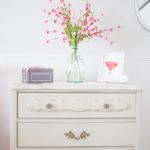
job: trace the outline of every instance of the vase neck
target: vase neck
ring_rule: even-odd
[[[78,48],[73,48],[73,51],[76,52],[78,51]]]
[[[78,48],[73,48],[73,51],[76,52],[78,51]]]
[[[79,56],[78,52],[78,48],[73,48],[73,51],[72,56],[74,57],[78,57]]]

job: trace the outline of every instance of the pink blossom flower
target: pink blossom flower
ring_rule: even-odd
[[[48,15],[51,15],[51,12],[48,12]]]
[[[46,41],[47,45],[50,41],[48,40]]]
[[[53,30],[53,33],[57,33],[57,30]]]
[[[81,34],[84,35],[86,31],[85,30],[81,30]]]
[[[89,7],[86,7],[86,11],[89,11]]]
[[[55,16],[58,17],[60,16],[56,13]]]
[[[113,31],[113,28],[110,28],[109,31]]]
[[[57,23],[58,19],[56,19],[55,18],[54,23]]]
[[[58,15],[62,15],[62,12],[59,11],[58,13],[60,14]]]
[[[48,30],[45,32],[48,34],[51,32]]]
[[[92,15],[89,19],[89,21],[92,21],[93,20],[93,16]]]
[[[104,37],[100,34],[99,37],[102,38]]]
[[[68,38],[67,37],[63,37],[63,40],[64,42],[68,40]]]
[[[90,25],[92,26],[94,23],[95,22],[91,22]]]
[[[98,35],[98,32],[94,32],[93,35],[96,36]]]
[[[56,12],[56,11],[53,7],[52,12]]]
[[[83,26],[87,25],[87,21],[86,20],[82,23],[82,27]]]
[[[71,3],[66,3],[65,0],[60,0],[58,1],[62,4],[60,6],[52,7],[52,8],[49,12],[48,10],[50,9],[43,9],[44,12],[49,15],[46,17],[52,17],[45,20],[45,23],[47,23],[51,20],[56,24],[60,25],[62,27],[63,31],[64,32],[60,32],[60,33],[56,30],[55,29],[50,32],[49,30],[45,30],[48,35],[49,33],[57,35],[57,34],[62,36],[61,37],[60,39],[64,42],[68,41],[71,46],[73,46],[75,45],[70,43],[74,43],[75,39],[77,42],[78,39],[71,38],[70,34],[73,35],[73,33],[80,39],[77,44],[76,46],[83,40],[87,38],[99,37],[105,40],[111,44],[113,44],[113,42],[108,39],[108,38],[104,36],[106,34],[104,33],[109,33],[113,31],[113,30],[117,28],[121,28],[121,26],[119,25],[114,28],[104,28],[104,29],[99,26],[98,23],[100,20],[100,19],[96,17],[91,9],[91,6],[89,2],[88,1],[86,2],[84,10],[80,11],[80,17],[78,18],[74,17],[73,12],[71,9]],[[59,38],[55,37],[54,36],[53,40],[57,40]],[[105,15],[103,14],[105,13],[101,13],[98,17]],[[54,3],[54,0],[48,0],[51,2],[53,1]],[[47,40],[46,43],[49,43],[49,40]],[[73,42],[71,41],[74,40]]]
[[[60,0],[61,3],[64,3],[64,0]]]
[[[94,31],[95,29],[96,28],[92,28],[91,31]]]
[[[86,5],[86,7],[90,7],[90,5],[87,0]]]

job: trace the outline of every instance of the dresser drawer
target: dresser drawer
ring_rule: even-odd
[[[21,118],[113,118],[120,118],[124,117],[131,118],[135,117],[135,94],[133,93],[127,93],[129,94],[123,93],[18,93],[18,117]]]
[[[49,123],[18,123],[18,147],[43,147],[75,147],[82,146],[80,147],[98,146],[102,147],[109,146],[133,146],[134,144],[135,128],[135,123],[133,122],[93,122],[95,123],[89,122],[57,122],[53,122]]]
[[[129,147],[125,147],[121,148],[115,147],[103,148],[105,147],[101,148],[103,147],[94,148],[96,147],[90,147],[86,148],[88,147],[84,148],[83,147],[81,148],[82,147],[78,148],[72,148],[68,147],[70,148],[63,148],[62,150],[136,150],[132,147],[131,148]],[[46,148],[36,148],[38,149],[34,148],[26,148],[28,149],[24,148],[20,148],[16,150],[46,150],[48,149]],[[60,148],[51,148],[49,149],[47,150],[61,150]]]

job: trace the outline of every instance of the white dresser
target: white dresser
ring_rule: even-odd
[[[13,95],[11,100],[12,104],[11,119],[11,150],[140,150],[140,123],[141,89],[135,86],[124,84],[106,84],[94,83],[72,84],[64,83],[42,84],[24,84],[20,83],[13,86]]]

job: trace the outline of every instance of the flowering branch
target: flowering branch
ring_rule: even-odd
[[[71,46],[75,49],[78,48],[79,43],[85,39],[91,39],[95,37],[98,37],[103,39],[107,41],[111,44],[113,44],[112,40],[111,42],[106,36],[103,35],[106,33],[112,32],[114,28],[111,28],[101,29],[99,26],[100,19],[95,17],[93,12],[92,12],[90,3],[87,1],[85,5],[85,9],[81,12],[80,16],[76,21],[73,17],[70,3],[67,3],[63,0],[59,0],[60,4],[61,5],[57,7],[52,9],[49,12],[48,10],[44,9],[44,13],[48,11],[48,16],[53,16],[56,18],[53,20],[54,24],[58,24],[62,27],[63,31],[61,33],[62,38],[63,42],[68,42],[70,46]],[[52,33],[55,34],[58,32],[55,28]],[[47,30],[46,33],[48,34],[51,32]],[[54,1],[52,0],[48,0],[52,3]],[[48,23],[48,20],[45,20],[45,23]],[[105,14],[101,14],[102,17]],[[117,28],[120,28],[120,26],[117,26]],[[47,43],[49,43],[49,40],[47,40]]]

